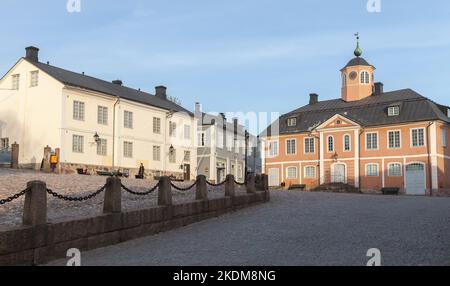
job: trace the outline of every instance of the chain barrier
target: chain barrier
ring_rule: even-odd
[[[246,184],[246,182],[241,183],[235,180],[234,183],[239,186],[245,186]]]
[[[30,188],[28,188],[16,194],[5,199],[1,199],[0,201],[0,205],[3,205],[11,202],[23,196],[29,191],[30,191]]]
[[[52,196],[56,198],[64,201],[75,202],[81,202],[89,200],[97,196],[102,193],[106,190],[107,184],[104,185],[104,186],[99,189],[95,192],[89,195],[82,197],[75,197],[65,196],[53,191],[54,190],[48,189],[47,188],[47,193]]]
[[[223,183],[215,184],[208,181],[205,182],[210,186],[215,187],[216,187],[224,185],[226,183],[226,179],[225,181],[221,182]]]
[[[149,190],[145,192],[137,192],[130,189],[122,184],[121,183],[121,188],[127,192],[133,195],[142,196],[146,196],[151,194],[157,190],[159,186],[159,183],[157,183],[154,187]]]
[[[185,192],[190,190],[194,187],[195,187],[198,181],[195,181],[193,184],[188,187],[184,187],[186,188],[176,186],[173,182],[171,182],[171,186],[175,189],[182,192]]]

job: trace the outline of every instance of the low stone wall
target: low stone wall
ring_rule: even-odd
[[[22,266],[43,264],[52,260],[66,257],[67,250],[74,248],[84,251],[107,246],[177,228],[257,204],[263,203],[270,200],[270,194],[268,190],[260,190],[247,194],[225,197],[220,199],[200,200],[185,204],[161,206],[129,212],[108,213],[98,216],[85,219],[58,222],[49,224],[40,224],[29,226],[24,226],[0,232],[0,266]]]

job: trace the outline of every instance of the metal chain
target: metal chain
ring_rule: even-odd
[[[4,205],[5,204],[13,201],[21,197],[27,193],[29,190],[30,192],[30,188],[28,188],[16,194],[5,199],[0,200],[0,205]]]
[[[226,183],[226,179],[225,181],[221,182],[223,183],[215,184],[208,181],[206,181],[207,184],[213,187],[216,187],[224,185]]]
[[[183,192],[188,191],[194,187],[195,185],[196,187],[197,182],[196,180],[193,184],[188,187],[184,188],[176,186],[173,182],[171,182],[171,186],[176,189],[176,190],[181,191]]]
[[[122,189],[129,193],[133,195],[141,196],[145,196],[150,194],[154,192],[158,189],[159,185],[159,183],[152,188],[148,191],[144,192],[136,192],[128,188],[122,184],[121,185]]]
[[[62,195],[55,192],[50,189],[47,189],[47,193],[52,196],[58,199],[66,201],[75,202],[81,202],[89,200],[97,196],[103,192],[104,192],[107,186],[107,184],[104,185],[104,186],[95,192],[87,196],[81,197],[71,197]]]
[[[245,186],[246,184],[246,182],[240,183],[235,180],[234,183],[240,186]]]

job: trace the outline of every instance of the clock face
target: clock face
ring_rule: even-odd
[[[349,76],[351,80],[355,80],[357,78],[357,74],[354,70],[353,72],[351,72]]]

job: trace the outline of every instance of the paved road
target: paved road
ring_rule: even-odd
[[[186,266],[209,265],[213,266],[242,265],[294,265],[365,265],[368,259],[366,255],[368,248],[378,248],[382,251],[382,265],[450,265],[450,198],[408,197],[389,197],[365,195],[278,192],[272,194],[272,201],[267,204],[254,207],[172,231],[88,252],[82,254],[82,265],[113,265]],[[65,261],[56,261],[52,265],[63,265]]]

